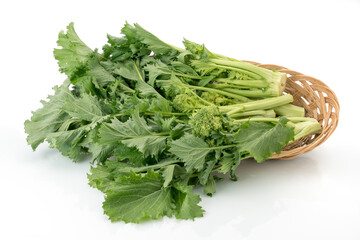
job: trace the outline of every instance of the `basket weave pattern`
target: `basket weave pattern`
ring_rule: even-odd
[[[304,137],[296,141],[291,143],[284,148],[280,155],[274,154],[272,159],[288,160],[310,151],[325,141],[333,132],[336,128],[339,120],[339,104],[335,93],[324,83],[317,79],[277,65],[267,64],[263,64],[247,61],[255,65],[272,70],[275,69],[281,72],[287,73],[288,77],[285,90],[284,92],[293,95],[294,99],[293,104],[305,108],[306,116],[314,118],[322,125],[322,131],[320,134],[316,134]]]

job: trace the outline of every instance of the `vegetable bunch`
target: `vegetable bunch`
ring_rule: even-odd
[[[60,32],[58,42],[60,48],[53,50],[61,72],[66,74],[67,78],[62,85],[54,88],[55,94],[48,97],[48,101],[42,101],[43,107],[34,112],[30,120],[25,121],[25,130],[28,135],[27,140],[33,149],[46,140],[52,148],[56,148],[64,155],[75,161],[90,153],[93,165],[88,176],[90,185],[105,193],[104,211],[112,221],[137,222],[174,215],[177,219],[192,219],[203,216],[203,209],[199,206],[200,196],[192,192],[193,186],[202,185],[204,194],[211,195],[216,191],[215,182],[223,174],[230,173],[231,179],[236,180],[235,170],[243,159],[253,158],[260,163],[279,152],[290,142],[322,130],[316,119],[304,117],[304,108],[292,105],[293,98],[290,94],[282,95],[286,84],[286,74],[266,69],[210,52],[206,47],[187,40],[183,41],[185,49],[178,48],[164,42],[138,25],[125,24],[121,31],[122,37],[108,36],[108,43],[103,46],[102,51],[92,50],[79,39],[72,22],[65,32]]]

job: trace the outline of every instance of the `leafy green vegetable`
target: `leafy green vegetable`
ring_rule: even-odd
[[[294,130],[286,126],[286,123],[289,121],[285,118],[281,118],[277,124],[253,122],[241,126],[241,130],[237,136],[235,141],[238,145],[241,152],[245,151],[249,153],[259,163],[264,161],[268,158],[272,156],[274,152],[280,154],[281,150],[288,142],[294,138]]]
[[[204,211],[198,204],[202,198],[192,190],[198,185],[202,186],[204,194],[211,196],[216,192],[216,181],[220,178],[214,173],[229,174],[232,180],[236,180],[236,169],[244,158],[253,158],[260,163],[282,150],[287,144],[300,138],[320,132],[322,128],[315,119],[305,117],[305,109],[291,104],[293,97],[288,94],[282,95],[286,81],[286,74],[259,67],[252,64],[210,52],[204,45],[184,40],[184,50],[166,43],[137,24],[125,24],[121,31],[123,37],[107,36],[108,41],[102,48],[102,52],[90,49],[79,37],[74,30],[74,24],[70,22],[66,32],[59,33],[58,48],[54,50],[54,56],[62,73],[68,77],[61,86],[56,86],[54,95],[50,95],[41,108],[34,112],[30,120],[26,120],[24,125],[28,143],[34,150],[45,140],[64,155],[76,161],[91,153],[93,164],[88,175],[89,185],[105,193],[104,212],[111,220],[137,223],[147,220],[174,216],[179,219],[192,219],[203,216]]]
[[[49,102],[42,101],[43,107],[32,113],[33,114],[30,121],[28,120],[25,121],[25,131],[28,135],[27,140],[31,147],[35,150],[38,146],[41,143],[47,138],[49,134],[58,131],[61,126],[69,120],[69,115],[61,109],[65,104],[69,96],[73,97],[69,89],[70,82],[66,81],[59,87],[54,87],[55,93],[54,95],[48,96]]]
[[[165,182],[160,174],[150,170],[145,174],[138,174],[133,171],[119,173],[117,168],[122,168],[122,165],[117,163],[106,166],[100,166],[91,169],[91,175],[89,175],[90,185],[97,188],[106,194],[105,201],[103,205],[105,213],[109,216],[111,221],[123,220],[125,222],[133,222],[138,223],[150,219],[157,219],[162,217],[175,215],[178,219],[191,219],[202,216],[203,210],[197,205],[200,201],[200,197],[192,192],[192,187],[179,184],[164,186]],[[167,165],[167,169],[172,166],[176,165]]]
[[[205,160],[206,155],[212,150],[206,142],[200,138],[194,136],[190,134],[186,134],[186,135],[179,139],[171,142],[169,151],[179,158],[185,163],[186,171],[190,171],[194,169],[200,171],[204,168]]]
[[[80,70],[83,65],[89,60],[90,56],[93,52],[88,46],[84,44],[76,33],[74,28],[74,24],[70,23],[67,27],[67,34],[62,31],[59,34],[59,38],[57,44],[63,48],[53,50],[55,58],[58,62],[60,69],[60,71],[65,73],[71,78],[74,73]]]
[[[172,212],[172,201],[170,188],[162,188],[163,184],[161,175],[156,173],[149,172],[143,176],[140,174],[130,173],[130,176],[118,177],[105,192],[106,196],[103,206],[105,214],[109,215],[111,221],[122,220],[126,222],[139,222],[148,219],[157,219],[163,216],[170,216]]]

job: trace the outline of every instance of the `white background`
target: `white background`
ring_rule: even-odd
[[[0,182],[1,186],[0,209],[0,239],[216,239],[229,237],[242,239],[360,239],[360,153],[359,149],[360,43],[360,4],[359,0],[325,1],[170,1],[0,1],[0,77],[1,81],[0,156],[1,161]],[[119,35],[120,29],[126,20],[130,23],[138,23],[167,42],[180,47],[183,36],[195,42],[205,43],[210,50],[236,58],[281,65],[322,80],[337,94],[341,105],[340,124],[332,136],[322,145],[309,153],[290,161],[269,161],[263,164],[245,161],[238,170],[239,182],[223,181],[218,184],[217,192],[212,198],[203,196],[201,204],[206,211],[204,217],[193,222],[166,218],[141,224],[110,223],[102,211],[103,194],[88,186],[86,175],[90,166],[88,160],[75,164],[43,143],[35,153],[26,143],[23,122],[31,116],[31,111],[41,107],[39,101],[52,92],[51,87],[62,82],[66,76],[60,74],[52,53],[59,32],[72,20],[81,39],[93,48],[101,48],[106,40],[106,34]]]

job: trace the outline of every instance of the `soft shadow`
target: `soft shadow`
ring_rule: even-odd
[[[222,231],[223,225],[236,230],[241,235],[245,236],[249,235],[254,228],[270,221],[275,217],[288,209],[286,202],[299,199],[303,201],[311,201],[317,198],[319,193],[318,191],[321,181],[321,176],[319,172],[317,162],[313,159],[304,155],[296,159],[287,161],[275,160],[271,160],[261,164],[256,163],[254,160],[244,160],[237,170],[238,181],[234,182],[228,179],[218,182],[217,187],[217,191],[212,198],[206,196],[202,196],[202,205],[207,212],[203,218],[197,220],[192,224],[200,226],[198,227],[194,226],[193,229],[200,235],[205,235],[210,236],[217,231]],[[202,227],[204,224],[206,228]]]

